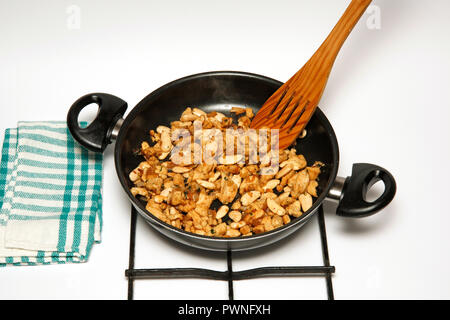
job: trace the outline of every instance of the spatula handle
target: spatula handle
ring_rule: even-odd
[[[338,53],[354,27],[370,4],[373,0],[352,0],[344,13],[329,35],[311,59],[312,60],[320,59],[326,63],[321,64],[326,68],[330,69],[336,58]]]

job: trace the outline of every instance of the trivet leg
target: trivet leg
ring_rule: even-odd
[[[227,257],[228,275],[228,286],[229,296],[229,300],[234,300],[233,278],[232,261],[232,254],[231,250],[228,250],[227,253]]]
[[[330,262],[329,257],[327,241],[326,230],[324,216],[323,206],[322,205],[319,207],[318,222],[319,220],[320,235],[321,239],[322,251],[324,264],[327,268],[328,267],[330,266]],[[332,283],[331,273],[327,273],[325,277],[326,281],[327,291],[328,300],[334,300],[334,295]]]
[[[134,268],[135,254],[135,247],[136,229],[137,215],[136,211],[133,206],[131,212],[130,233],[130,237],[129,258],[129,265],[128,270],[133,270]],[[128,300],[133,300],[134,286],[134,278],[131,274],[128,277]]]

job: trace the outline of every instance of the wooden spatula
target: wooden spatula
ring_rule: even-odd
[[[274,93],[264,104],[254,118],[250,127],[256,129],[263,128],[279,129],[279,148],[284,149],[290,146],[295,140],[305,127],[317,107],[327,82],[330,72],[338,53],[348,36],[371,2],[371,0],[352,0],[347,9],[337,24],[322,45],[305,65],[291,78]]]

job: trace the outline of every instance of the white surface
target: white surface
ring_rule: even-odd
[[[381,29],[370,30],[366,25],[367,14],[357,26],[339,55],[320,105],[333,125],[339,140],[341,156],[340,175],[349,175],[354,162],[371,162],[389,169],[397,179],[398,193],[393,203],[380,214],[363,220],[351,221],[335,217],[333,206],[327,206],[327,226],[331,263],[337,267],[333,280],[336,299],[450,298],[450,275],[446,270],[450,257],[448,190],[450,154],[450,92],[449,0],[374,0],[381,10]],[[80,96],[95,91],[109,92],[125,99],[131,108],[150,92],[169,81],[194,73],[216,70],[239,70],[257,73],[285,81],[306,62],[334,25],[349,1],[345,0],[259,1],[66,1],[2,1],[0,5],[0,130],[15,126],[18,120],[63,120],[71,104]],[[9,267],[0,269],[0,299],[125,299],[127,284],[124,273],[128,263],[129,203],[116,178],[111,147],[105,154],[103,243],[94,246],[89,262],[84,264],[26,267]],[[209,257],[172,244],[162,238],[140,221],[138,234],[136,267],[201,266],[226,270],[225,261],[216,255]],[[321,264],[317,224],[313,221],[286,243],[236,259],[235,269],[280,264]],[[325,284],[322,278],[242,280],[234,285],[236,298],[301,298],[321,299],[325,297]],[[203,280],[161,281],[144,280],[136,282],[136,298],[225,299],[227,295],[226,283]],[[80,29],[74,20],[72,4],[80,9]]]

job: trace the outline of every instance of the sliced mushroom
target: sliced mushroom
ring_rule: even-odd
[[[285,214],[286,210],[277,203],[276,201],[269,198],[267,200],[267,205],[272,212],[278,215],[282,216]]]
[[[309,210],[312,206],[313,202],[312,196],[310,194],[306,193],[301,195],[300,194],[299,200],[301,204],[302,208],[303,211],[305,212]]]
[[[252,203],[257,199],[260,197],[261,193],[258,191],[252,191],[248,192],[243,195],[242,196],[240,200],[243,206],[247,206]]]
[[[172,168],[172,171],[176,173],[186,173],[190,171],[191,171],[192,168],[188,167],[187,167],[176,166]]]
[[[268,181],[264,187],[263,188],[264,191],[271,190],[275,188],[280,182],[281,181],[277,179],[273,179],[273,180]]]
[[[215,189],[215,184],[211,182],[199,179],[196,180],[197,183],[205,188],[210,189]]]
[[[224,217],[228,212],[229,211],[229,207],[225,205],[224,205],[220,207],[216,214],[216,219],[220,219]]]

